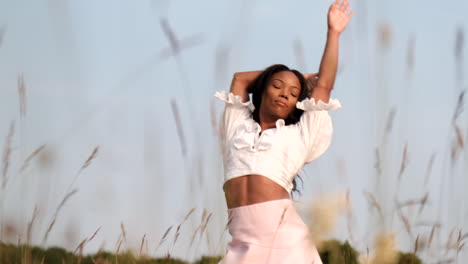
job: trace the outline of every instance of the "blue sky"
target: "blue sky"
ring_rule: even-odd
[[[222,233],[225,222],[225,205],[222,190],[222,164],[210,117],[213,110],[219,118],[223,106],[212,97],[215,90],[227,90],[232,72],[262,69],[274,63],[283,63],[300,70],[315,71],[318,67],[326,35],[326,14],[330,1],[99,1],[20,1],[0,1],[0,27],[4,31],[0,49],[0,143],[3,150],[11,121],[15,120],[8,190],[2,190],[2,222],[15,222],[19,233],[24,233],[36,203],[40,209],[33,241],[39,244],[55,209],[62,199],[80,167],[97,144],[100,152],[92,164],[81,173],[71,187],[79,189],[61,211],[55,228],[51,231],[48,244],[60,244],[72,248],[102,225],[98,237],[86,247],[91,253],[101,246],[114,250],[122,221],[127,229],[129,247],[137,248],[144,233],[149,238],[150,253],[169,226],[178,224],[192,207],[198,208],[184,227],[181,242],[172,249],[173,254],[188,258],[204,253],[223,253],[223,243],[212,243],[227,238]],[[412,223],[439,221],[443,223],[440,241],[444,240],[453,227],[467,228],[468,212],[465,192],[468,155],[463,150],[454,166],[450,165],[450,151],[454,136],[451,120],[460,91],[467,88],[466,63],[457,82],[454,50],[457,28],[466,34],[468,4],[463,1],[361,1],[352,1],[355,16],[341,38],[340,69],[333,95],[341,101],[343,108],[332,113],[335,129],[334,141],[324,156],[304,168],[303,205],[326,193],[349,189],[355,214],[354,226],[358,249],[364,250],[378,228],[375,211],[370,210],[362,191],[373,192],[385,208],[388,220],[383,226],[397,231],[402,249],[410,249],[413,244],[403,231],[401,222],[392,209],[395,197],[401,200],[421,197],[428,191],[431,205],[419,216],[413,214]],[[203,207],[214,214],[208,227],[212,242],[202,241],[199,249],[187,252],[186,246],[191,234],[200,222]],[[197,39],[193,46],[185,48],[176,56],[163,57],[170,44],[161,27],[161,17],[166,20],[179,39]],[[17,85],[19,73],[24,76],[27,98],[26,116],[20,119]],[[41,144],[47,144],[45,158],[37,159],[22,173],[18,172],[23,160]],[[171,103],[177,104],[188,153],[183,156]],[[406,142],[408,146],[408,164],[398,190],[396,180]],[[380,146],[383,170],[382,181],[376,184],[375,148]],[[390,109],[396,109],[393,128],[385,142],[382,138]],[[390,34],[388,48],[382,49],[379,43],[379,31],[386,26]],[[410,39],[414,39],[414,64],[410,72],[406,61]],[[463,112],[457,122],[466,140],[468,132],[468,116]],[[433,152],[436,156],[429,182],[425,185],[426,169]],[[333,237],[349,239],[343,220]],[[295,54],[294,43],[300,43],[304,53],[299,60]],[[171,247],[168,241],[156,254],[162,254]],[[461,62],[468,60],[465,49]]]

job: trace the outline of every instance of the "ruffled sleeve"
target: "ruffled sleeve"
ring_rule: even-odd
[[[249,118],[250,118],[251,114],[255,108],[251,101],[243,102],[241,96],[235,95],[232,93],[227,94],[224,90],[220,92],[216,92],[214,96],[221,100],[225,102],[225,108],[223,116],[223,120],[224,130],[226,135],[226,139],[232,138],[235,129],[237,125]]]
[[[316,159],[327,150],[331,142],[333,131],[332,121],[328,111],[341,108],[340,102],[336,99],[330,99],[327,104],[320,100],[316,103],[314,99],[307,99],[296,103],[296,107],[304,111],[303,115],[301,117],[299,122],[297,123],[302,136],[303,141],[306,148],[306,154],[304,163],[310,162]]]

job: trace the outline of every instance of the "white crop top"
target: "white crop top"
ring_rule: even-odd
[[[290,193],[293,187],[292,181],[305,164],[314,160],[324,153],[330,144],[333,131],[332,122],[328,111],[342,107],[337,99],[330,99],[328,103],[321,102],[315,103],[314,99],[306,99],[296,104],[296,108],[304,110],[299,122],[295,124],[286,126],[284,119],[277,119],[275,128],[266,129],[259,135],[261,128],[257,122],[251,118],[251,114],[255,108],[251,101],[243,103],[241,97],[224,91],[216,92],[215,96],[226,103],[223,117],[224,155],[224,182],[237,177],[252,174],[262,175],[277,183]]]

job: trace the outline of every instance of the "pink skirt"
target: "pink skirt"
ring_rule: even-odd
[[[323,264],[315,246],[309,237],[309,230],[300,217],[294,207],[292,200],[288,199],[281,199],[228,209],[228,228],[229,232],[232,237],[232,241],[228,243],[226,255],[218,264],[281,264],[288,263],[299,264],[306,263]]]

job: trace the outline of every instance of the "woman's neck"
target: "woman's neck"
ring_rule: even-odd
[[[259,116],[259,118],[260,122],[259,122],[261,129],[261,131],[263,131],[267,129],[276,127],[276,122],[278,119],[279,118],[263,114],[260,111]]]

